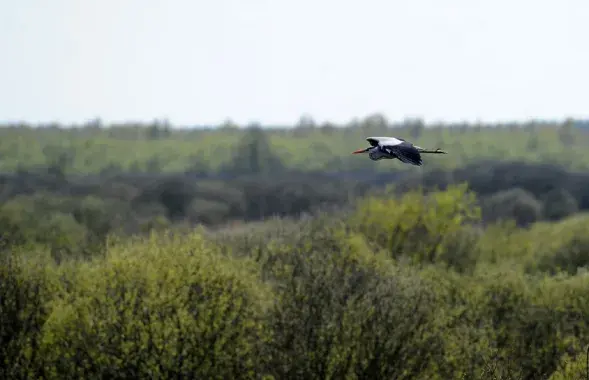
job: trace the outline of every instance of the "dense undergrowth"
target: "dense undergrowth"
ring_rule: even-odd
[[[111,239],[93,255],[55,262],[50,252],[38,244],[15,247],[3,253],[0,280],[0,378],[114,378],[389,379],[583,379],[585,374],[585,348],[589,342],[589,277],[584,270],[589,264],[588,216],[581,214],[556,222],[539,222],[523,228],[507,222],[484,226],[480,222],[481,212],[474,196],[463,186],[450,186],[446,190],[427,193],[412,191],[396,197],[393,193],[363,198],[352,209],[297,219],[279,218],[216,231],[198,229],[187,234],[173,231],[153,233],[148,237]]]

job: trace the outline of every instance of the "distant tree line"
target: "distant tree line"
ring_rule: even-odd
[[[254,123],[246,126],[237,126],[230,119],[218,126],[180,129],[172,127],[168,120],[156,120],[150,123],[133,123],[105,125],[99,118],[83,125],[71,126],[49,125],[38,128],[25,124],[7,125],[0,129],[0,172],[14,172],[20,169],[51,166],[55,171],[70,174],[141,172],[149,173],[189,171],[212,174],[275,172],[285,170],[338,172],[345,171],[361,171],[382,172],[391,169],[402,171],[411,170],[404,166],[377,165],[349,154],[351,149],[357,149],[367,136],[390,135],[402,137],[423,146],[446,149],[452,153],[442,159],[427,159],[427,166],[442,169],[453,169],[481,160],[517,160],[527,162],[553,162],[571,169],[584,170],[589,169],[589,153],[585,148],[589,142],[589,133],[582,120],[547,121],[533,120],[522,123],[487,124],[477,123],[426,123],[417,117],[393,123],[381,114],[373,114],[353,120],[346,124],[318,123],[305,114],[298,123],[292,126],[262,126]]]

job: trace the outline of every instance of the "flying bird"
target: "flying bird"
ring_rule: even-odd
[[[421,153],[444,154],[448,153],[439,149],[432,150],[425,149],[408,142],[401,138],[391,137],[368,137],[366,139],[371,146],[367,148],[354,151],[353,154],[368,153],[369,158],[374,161],[377,161],[383,159],[399,159],[401,162],[421,167],[422,163]]]

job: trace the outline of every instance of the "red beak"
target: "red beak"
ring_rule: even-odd
[[[361,149],[357,150],[351,153],[353,154],[357,154],[366,152],[366,149]]]

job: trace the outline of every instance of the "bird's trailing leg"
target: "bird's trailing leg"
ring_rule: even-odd
[[[440,149],[431,150],[422,148],[417,146],[414,147],[421,153],[425,153],[440,154],[447,154],[447,152]]]

